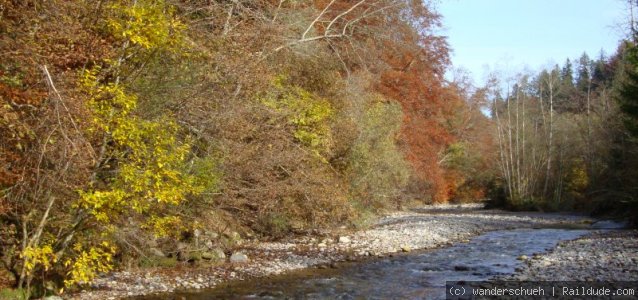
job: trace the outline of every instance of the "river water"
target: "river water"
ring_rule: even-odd
[[[190,299],[194,300],[213,299],[445,299],[445,281],[476,281],[489,279],[496,275],[510,274],[523,264],[517,257],[524,255],[531,257],[535,253],[540,253],[555,247],[558,242],[577,238],[589,232],[589,230],[545,229],[520,229],[489,232],[474,238],[468,243],[462,243],[446,248],[411,253],[394,257],[341,265],[336,269],[323,270],[311,269],[284,275],[246,281],[234,282],[220,285],[213,289],[187,293],[177,293],[169,295],[147,296],[144,300],[171,299]]]

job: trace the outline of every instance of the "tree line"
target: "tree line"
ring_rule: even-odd
[[[505,79],[495,76],[485,89],[492,102],[491,115],[496,127],[495,136],[498,146],[498,164],[499,174],[493,199],[515,209],[568,210],[578,210],[604,214],[619,214],[633,219],[636,215],[636,136],[633,127],[636,116],[632,110],[635,100],[633,75],[636,71],[635,51],[636,45],[634,40],[624,40],[619,46],[617,52],[607,57],[603,52],[594,60],[585,53],[573,64],[568,58],[564,64],[545,69],[536,74],[524,74]]]
[[[450,66],[446,39],[437,34],[441,19],[431,3],[411,0],[219,1],[138,0],[54,1],[4,1],[0,3],[0,250],[2,282],[34,296],[77,290],[100,274],[118,268],[142,266],[152,255],[149,248],[175,254],[182,243],[194,247],[198,233],[210,233],[221,247],[232,247],[232,230],[245,237],[275,238],[337,225],[363,226],[375,213],[422,203],[484,199],[491,176],[492,145],[491,122],[481,111],[486,105],[481,98],[468,95],[465,81],[446,81],[443,74]]]
[[[442,19],[431,2],[404,0],[258,0],[133,0],[71,1],[0,1],[0,284],[18,288],[35,297],[80,289],[101,273],[147,265],[154,249],[171,255],[196,247],[201,234],[221,248],[234,248],[237,236],[273,239],[339,225],[365,226],[376,213],[427,203],[476,201],[489,198],[515,209],[618,211],[636,213],[636,92],[638,82],[635,40],[622,42],[617,53],[592,59],[587,56],[534,74],[502,79],[495,75],[485,87],[476,87],[461,72],[451,81],[444,76],[450,67],[448,43],[439,33]]]

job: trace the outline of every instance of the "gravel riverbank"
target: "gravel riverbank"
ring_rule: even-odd
[[[525,266],[516,273],[502,279],[511,280],[544,281],[638,281],[638,230],[610,230],[596,232],[575,240],[562,242],[550,252],[533,256],[527,259]]]
[[[181,290],[192,290],[212,287],[221,282],[231,280],[241,280],[257,276],[266,276],[309,267],[328,268],[334,262],[386,256],[399,252],[408,252],[419,249],[429,249],[448,246],[454,243],[467,241],[472,237],[488,231],[506,229],[551,226],[580,226],[593,222],[589,218],[554,214],[528,213],[515,213],[496,210],[482,210],[478,205],[429,206],[408,212],[397,212],[381,218],[370,229],[354,232],[343,230],[328,232],[320,236],[307,236],[276,242],[259,242],[247,243],[237,250],[248,256],[249,261],[237,264],[229,263],[206,267],[190,267],[186,265],[168,269],[145,269],[137,271],[114,272],[98,279],[94,282],[91,289],[73,295],[68,299],[111,299]]]

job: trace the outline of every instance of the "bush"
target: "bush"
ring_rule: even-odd
[[[396,145],[396,139],[399,132],[403,115],[400,106],[395,103],[386,102],[380,95],[365,95],[363,99],[358,101],[364,101],[364,112],[355,116],[355,121],[359,128],[358,138],[354,141],[350,155],[348,175],[351,193],[356,200],[375,210],[389,207],[393,204],[399,204],[401,196],[410,175],[410,167]]]

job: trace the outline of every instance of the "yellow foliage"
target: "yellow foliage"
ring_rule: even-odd
[[[160,203],[172,205],[179,205],[188,194],[199,194],[205,189],[200,180],[192,175],[186,173],[183,169],[190,147],[189,143],[180,143],[176,138],[178,127],[171,119],[166,117],[157,121],[143,120],[132,114],[137,102],[137,97],[126,92],[121,84],[102,85],[96,82],[96,70],[86,72],[80,81],[89,94],[88,106],[93,114],[93,129],[109,136],[115,144],[112,155],[118,158],[119,170],[109,189],[81,191],[79,206],[90,210],[99,222],[109,222],[109,215],[118,215],[131,208],[139,214],[148,212],[154,204]]]
[[[589,184],[589,178],[584,161],[580,159],[575,162],[575,163],[570,169],[566,176],[566,185],[567,189],[572,196],[576,197],[580,197],[582,192],[586,189]]]
[[[184,37],[182,32],[187,27],[174,16],[174,8],[166,4],[164,0],[137,0],[132,5],[128,5],[120,1],[109,6],[114,15],[107,20],[107,25],[113,36],[128,40],[134,44],[138,45],[145,49],[159,49],[161,48],[173,51],[178,50],[183,44]]]
[[[144,227],[151,230],[157,238],[176,236],[185,228],[180,218],[176,216],[167,216],[163,217],[153,216],[147,222]]]
[[[99,273],[104,273],[112,270],[112,257],[115,252],[116,248],[105,241],[98,245],[87,250],[79,243],[74,245],[73,250],[78,254],[72,259],[68,259],[64,261],[64,265],[70,269],[67,273],[67,278],[64,282],[67,287],[72,285],[91,282]]]
[[[330,150],[331,144],[331,135],[328,121],[334,114],[334,110],[327,100],[316,96],[300,87],[285,85],[286,76],[277,76],[273,83],[274,92],[267,95],[261,101],[264,105],[287,115],[289,123],[295,126],[295,130],[293,135],[299,142],[308,147],[317,155],[325,161],[320,153]]]
[[[96,65],[103,65],[105,72],[99,66],[84,72],[79,76],[78,84],[87,96],[86,107],[90,113],[89,132],[98,144],[99,160],[95,166],[97,176],[91,178],[88,185],[78,191],[79,196],[73,208],[81,208],[73,212],[89,229],[102,229],[101,239],[109,239],[112,229],[130,218],[143,223],[158,236],[167,236],[172,228],[179,228],[181,221],[177,216],[166,216],[173,207],[184,202],[187,197],[215,187],[218,177],[190,172],[191,165],[189,160],[191,146],[189,138],[178,138],[180,128],[173,119],[167,116],[152,120],[143,119],[136,112],[138,105],[138,96],[128,90],[130,75],[144,67],[144,63],[158,53],[183,56],[186,37],[184,33],[187,28],[176,16],[174,7],[163,0],[112,0],[97,6],[96,15],[103,21],[100,32],[111,35],[109,41],[116,40],[118,45],[96,54]],[[53,249],[49,243],[39,247],[28,247],[19,254],[29,275],[36,270],[66,270],[65,286],[90,282],[99,272],[109,272],[112,268],[112,257],[117,249],[106,241],[96,245],[94,230],[87,231],[85,235],[71,228],[76,244],[71,248]],[[210,160],[201,170],[213,169],[214,161]],[[73,50],[74,39],[62,38]],[[101,57],[103,53],[116,53],[117,57]],[[57,238],[67,229],[62,227],[57,231]],[[57,258],[55,250],[65,254]],[[84,219],[85,213],[89,214],[90,220]],[[0,110],[6,108],[0,104]]]
[[[45,271],[49,269],[57,260],[56,256],[53,252],[51,245],[45,245],[40,247],[26,247],[20,255],[24,262],[27,273],[31,274],[35,268],[39,265],[43,267]]]

